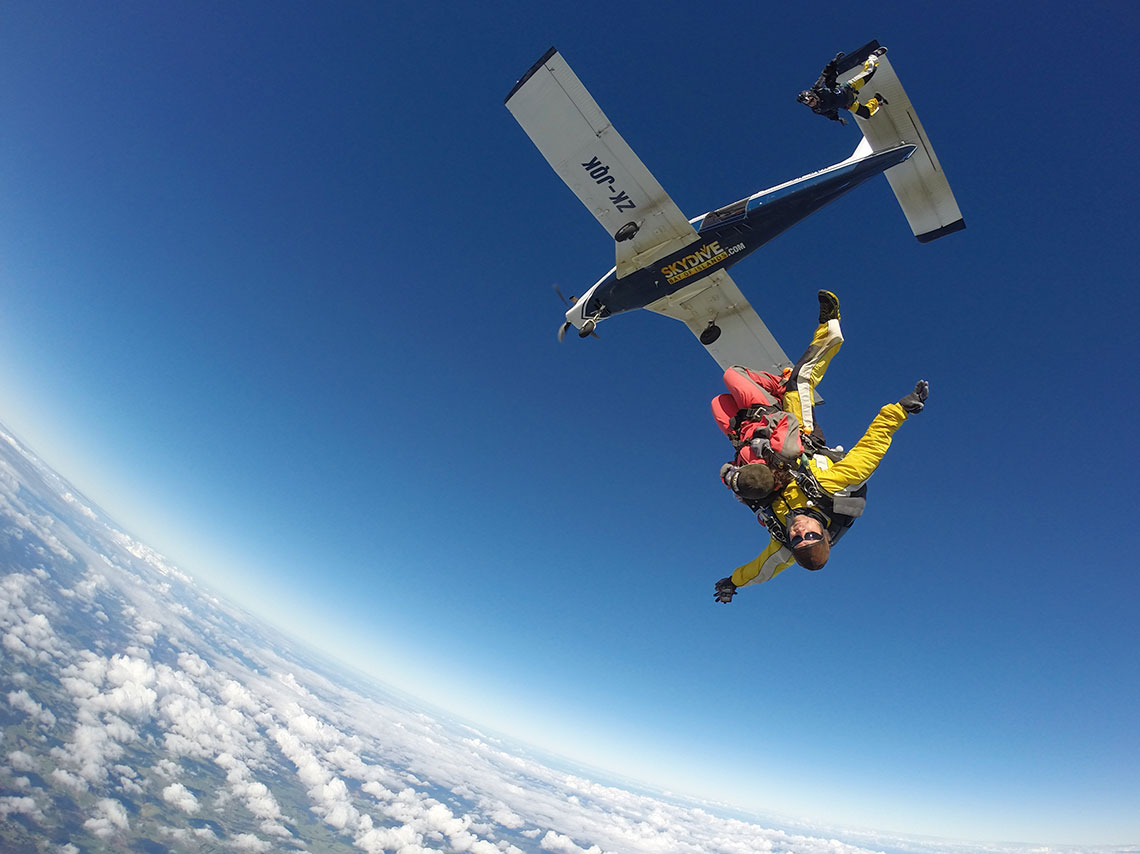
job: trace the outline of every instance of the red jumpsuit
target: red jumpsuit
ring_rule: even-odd
[[[795,461],[803,451],[800,432],[807,434],[814,431],[814,389],[822,379],[832,358],[842,346],[843,339],[838,318],[819,324],[810,345],[785,380],[765,372],[734,365],[724,373],[724,382],[729,393],[719,395],[712,400],[712,411],[719,428],[734,441],[741,442],[734,464],[739,466],[755,462],[764,462],[751,447],[750,442],[758,433],[768,440],[773,451],[787,462]],[[756,405],[771,406],[780,410],[759,421],[749,421],[733,430],[732,419],[739,411]],[[771,436],[763,436],[770,429]]]
[[[772,430],[767,438],[774,451],[797,457],[801,451],[798,421],[783,410],[785,394],[784,381],[767,372],[759,372],[739,366],[733,366],[724,373],[724,382],[730,393],[717,395],[712,401],[712,411],[719,428],[735,442],[740,442],[734,464],[740,466],[765,460],[758,456],[750,443],[758,431]],[[750,420],[734,428],[732,420],[740,411],[757,405],[773,407],[775,411],[765,420]]]

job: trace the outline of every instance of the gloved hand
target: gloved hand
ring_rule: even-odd
[[[920,380],[916,384],[913,392],[905,396],[899,401],[899,405],[907,412],[911,414],[916,414],[922,411],[929,392],[929,383],[924,380]]]
[[[730,602],[737,591],[737,587],[732,581],[730,577],[725,577],[716,582],[714,598],[716,602],[726,604]]]
[[[720,477],[723,483],[727,486],[728,485],[728,477],[737,470],[737,467],[731,463],[725,463],[720,470]]]

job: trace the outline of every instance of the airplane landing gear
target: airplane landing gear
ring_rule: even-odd
[[[708,346],[716,342],[720,337],[722,330],[716,325],[715,320],[710,320],[708,326],[700,333],[698,337],[702,345]]]

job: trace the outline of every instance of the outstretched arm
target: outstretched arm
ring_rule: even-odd
[[[883,407],[854,447],[837,463],[830,465],[827,469],[814,472],[820,484],[825,490],[833,493],[845,487],[861,483],[872,475],[891,444],[893,434],[907,418],[907,414],[899,404],[893,403]]]
[[[838,66],[838,62],[844,56],[844,52],[840,52],[830,61],[825,66],[816,85],[830,90],[834,88],[837,82]]]
[[[759,583],[769,580],[793,564],[794,560],[791,551],[786,548],[778,541],[772,538],[764,551],[753,560],[738,568],[731,574],[730,578],[737,587]]]
[[[815,472],[818,481],[825,490],[832,492],[864,482],[875,470],[891,444],[893,434],[908,416],[922,411],[929,393],[929,384],[924,379],[915,384],[914,391],[906,395],[897,403],[884,406],[860,439],[841,461],[832,466]]]

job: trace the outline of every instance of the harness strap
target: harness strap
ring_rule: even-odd
[[[767,416],[783,411],[779,406],[772,404],[756,404],[739,410],[729,421],[729,439],[737,451],[746,444],[743,438],[743,430],[751,423],[765,423]]]
[[[797,485],[808,499],[811,510],[823,517],[830,542],[833,544],[841,538],[863,512],[866,502],[866,483],[853,488],[847,487],[834,494],[826,492],[810,470],[805,457],[800,460],[800,467],[790,472]],[[759,521],[782,546],[790,547],[785,526],[781,524],[769,501],[762,506],[752,507]]]

